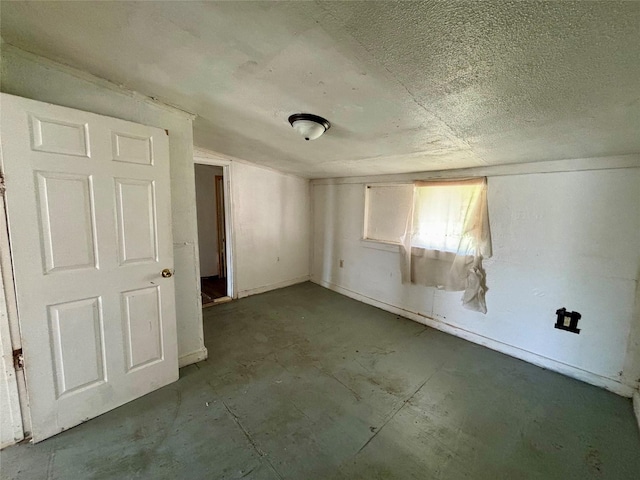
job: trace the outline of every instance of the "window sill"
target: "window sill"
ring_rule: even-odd
[[[366,248],[368,248],[390,252],[395,253],[399,253],[400,251],[401,244],[380,241],[369,239],[361,239],[361,245]]]
[[[432,247],[423,246],[419,246],[413,245],[412,248],[412,252],[415,251],[419,252],[420,254],[424,254],[424,252],[433,252],[437,254],[450,254],[457,255],[457,250],[440,249]]]
[[[395,253],[399,253],[402,244],[398,243],[384,242],[384,241],[369,239],[360,239],[361,245],[362,247]],[[433,256],[442,255],[457,255],[457,251],[443,250],[439,250],[422,246],[412,246],[412,251],[416,255],[425,255],[425,254]]]

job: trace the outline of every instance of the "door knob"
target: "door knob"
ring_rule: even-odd
[[[166,268],[162,270],[161,274],[163,278],[168,278],[172,277],[173,273],[170,269]]]

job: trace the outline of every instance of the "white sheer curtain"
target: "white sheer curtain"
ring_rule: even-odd
[[[473,178],[454,180],[422,181],[414,183],[413,205],[408,215],[401,249],[403,282],[431,286],[451,291],[464,291],[462,302],[467,309],[487,313],[485,297],[486,288],[485,273],[482,267],[482,259],[492,255],[487,202],[487,178]]]

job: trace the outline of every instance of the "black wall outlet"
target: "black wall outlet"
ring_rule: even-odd
[[[578,322],[581,318],[581,314],[577,312],[568,312],[564,307],[560,309],[556,310],[557,320],[554,328],[565,330],[574,333],[579,334],[581,330],[577,328]]]

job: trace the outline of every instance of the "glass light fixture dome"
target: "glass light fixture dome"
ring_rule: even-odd
[[[319,138],[324,132],[330,128],[330,124],[328,120],[316,115],[304,113],[299,113],[290,116],[288,120],[292,127],[306,140],[313,140]]]

